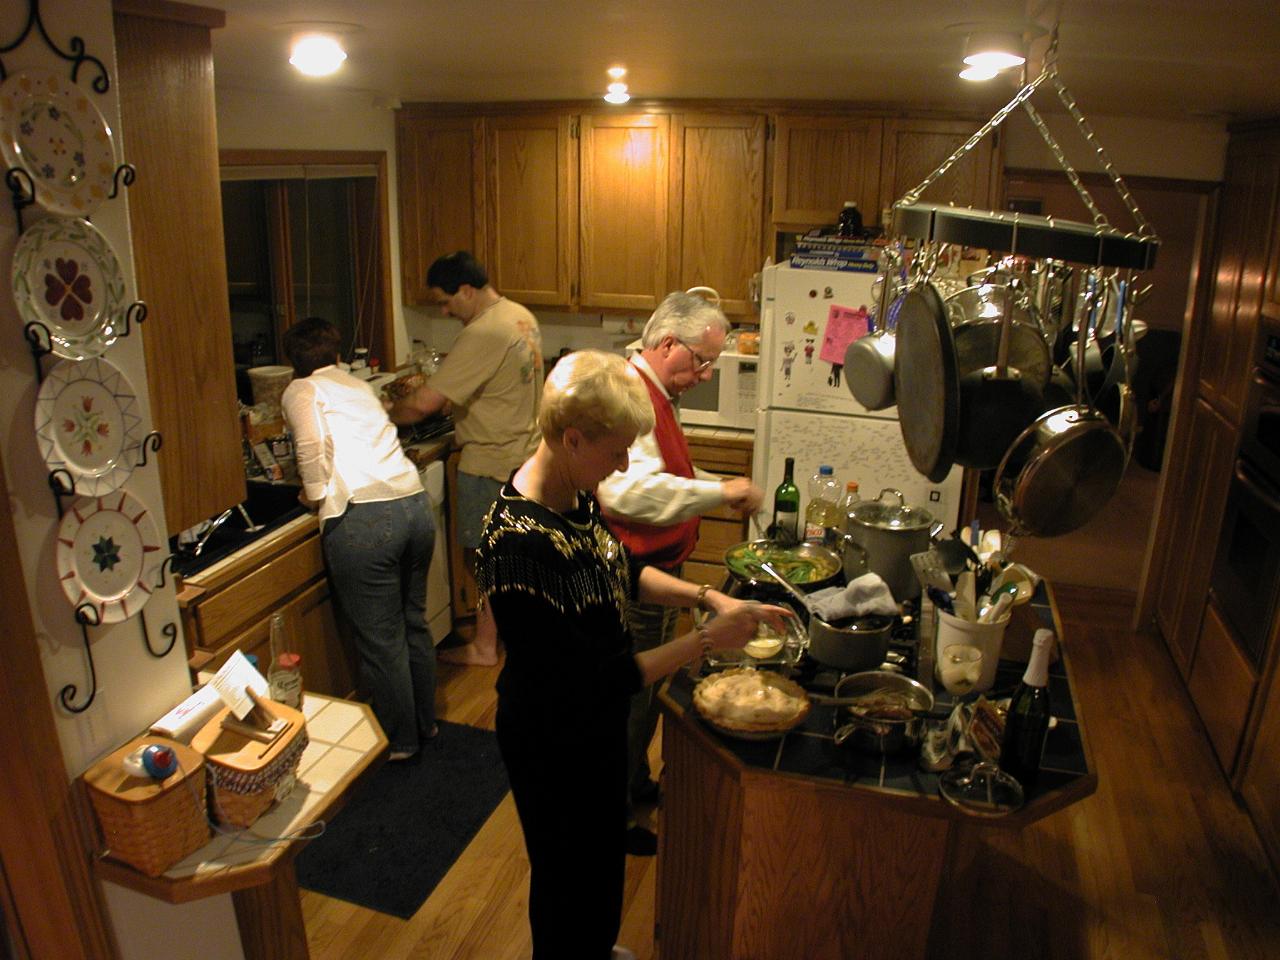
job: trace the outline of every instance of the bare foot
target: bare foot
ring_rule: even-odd
[[[458,665],[495,666],[499,663],[496,652],[488,654],[480,650],[475,642],[459,646],[437,651],[437,657],[440,662]]]

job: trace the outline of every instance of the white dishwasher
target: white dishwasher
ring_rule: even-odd
[[[432,461],[420,473],[421,481],[427,493],[436,527],[436,534],[433,553],[427,579],[426,617],[435,643],[439,644],[450,632],[452,627],[450,577],[449,572],[445,510],[445,467],[443,461]]]

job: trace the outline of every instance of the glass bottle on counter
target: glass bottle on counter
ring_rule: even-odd
[[[841,529],[847,529],[848,525],[847,520],[852,510],[861,500],[858,480],[848,480],[845,486],[845,491],[840,500],[838,507]]]
[[[788,456],[785,460],[783,480],[776,489],[774,496],[773,519],[770,529],[770,537],[786,543],[793,543],[798,540],[799,506],[800,499],[798,488],[794,482],[794,458]]]
[[[830,465],[821,465],[817,473],[810,479],[809,488],[810,498],[805,510],[805,526],[804,539],[812,541],[826,541],[829,529],[843,530],[844,519],[839,510],[840,486]]]
[[[1050,720],[1051,700],[1048,685],[1048,671],[1055,637],[1050,629],[1036,630],[1032,644],[1032,653],[1022,680],[1010,701],[1003,735],[999,766],[1026,787],[1033,785],[1037,778]]]
[[[299,654],[287,651],[285,647],[285,630],[283,614],[277,613],[272,616],[270,624],[270,649],[271,661],[268,676],[269,695],[271,699],[296,709],[301,709],[302,689],[301,658]]]

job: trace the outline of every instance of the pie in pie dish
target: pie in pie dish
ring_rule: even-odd
[[[798,684],[774,672],[749,668],[727,670],[703,679],[693,691],[693,703],[700,715],[719,730],[738,736],[779,736],[800,724],[809,712],[810,703],[806,693]]]

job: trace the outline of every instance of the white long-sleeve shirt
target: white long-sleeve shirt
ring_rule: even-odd
[[[397,499],[419,493],[423,488],[417,470],[404,454],[394,428],[380,402],[365,382],[331,365],[315,370],[309,377],[292,380],[281,397],[281,407],[292,434],[297,465],[307,499],[320,502],[319,522],[341,515],[350,502],[373,502]]]
[[[596,492],[597,499],[609,511],[629,519],[661,526],[669,525],[703,515],[724,503],[720,477],[694,466],[695,478],[685,478],[666,472],[654,430],[637,437],[628,452],[629,464],[627,471],[613,473],[598,485]],[[642,356],[637,355],[631,359],[639,371],[658,387],[661,393],[670,401],[670,395],[656,374]]]

